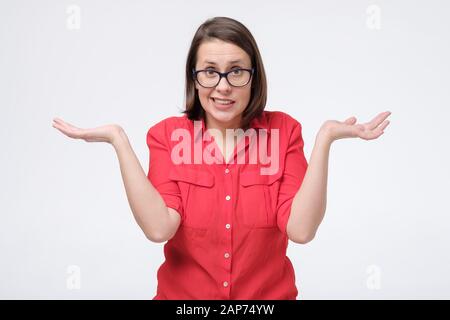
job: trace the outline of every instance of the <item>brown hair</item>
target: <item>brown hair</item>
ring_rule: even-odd
[[[255,70],[253,76],[251,84],[251,95],[249,103],[242,115],[241,127],[245,130],[253,119],[261,115],[265,107],[267,99],[267,85],[265,72],[260,53],[254,38],[248,29],[241,23],[233,19],[226,17],[215,17],[207,20],[198,28],[194,36],[188,53],[186,65],[186,106],[183,112],[189,119],[194,120],[204,119],[205,113],[200,102],[191,69],[195,68],[197,57],[198,48],[204,42],[216,39],[235,44],[245,51],[250,57],[252,66]]]

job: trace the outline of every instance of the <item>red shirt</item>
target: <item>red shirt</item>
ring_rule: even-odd
[[[205,122],[201,121],[203,131],[194,131],[194,121],[188,119],[186,115],[166,118],[150,128],[147,135],[147,142],[150,152],[148,178],[161,195],[167,206],[176,210],[181,215],[181,223],[174,237],[164,244],[165,261],[160,267],[157,274],[158,282],[156,299],[186,300],[201,299],[211,300],[218,299],[246,300],[251,299],[296,299],[298,293],[293,266],[286,254],[288,242],[286,227],[293,198],[299,189],[308,165],[304,155],[301,123],[285,113],[276,111],[264,111],[261,117],[253,120],[250,125],[259,137],[266,132],[266,139],[258,140],[258,148],[265,144],[270,158],[272,147],[271,141],[277,138],[274,129],[278,129],[279,144],[278,169],[274,174],[262,174],[260,169],[269,166],[260,162],[256,163],[246,159],[245,163],[239,162],[237,156],[250,154],[250,138],[239,140],[245,147],[234,146],[233,161],[209,164],[203,158],[201,163],[196,163],[194,148],[214,146],[214,140],[206,142],[201,133],[206,134]],[[191,152],[179,152],[180,138],[172,142],[172,134],[176,128],[184,128],[190,135]],[[190,160],[180,164],[174,163],[172,153],[173,148]],[[218,159],[224,159],[220,151],[213,154]]]

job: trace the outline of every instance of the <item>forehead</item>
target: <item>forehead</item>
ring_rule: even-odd
[[[204,64],[209,62],[213,62],[219,65],[227,65],[233,63],[241,62],[243,64],[250,64],[250,58],[246,52],[238,46],[234,44],[226,42],[216,39],[209,41],[205,42],[200,45],[197,52],[197,63]]]

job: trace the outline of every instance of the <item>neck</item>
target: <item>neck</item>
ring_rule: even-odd
[[[220,131],[223,137],[227,136],[226,135],[226,129],[236,129],[240,128],[241,117],[237,118],[238,119],[233,119],[227,122],[220,122],[216,121],[207,115],[206,114],[205,121],[205,126],[206,130],[211,129],[215,129]]]

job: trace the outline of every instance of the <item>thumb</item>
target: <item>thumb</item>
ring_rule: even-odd
[[[351,117],[349,118],[344,121],[345,124],[352,125],[356,123],[356,117]]]

